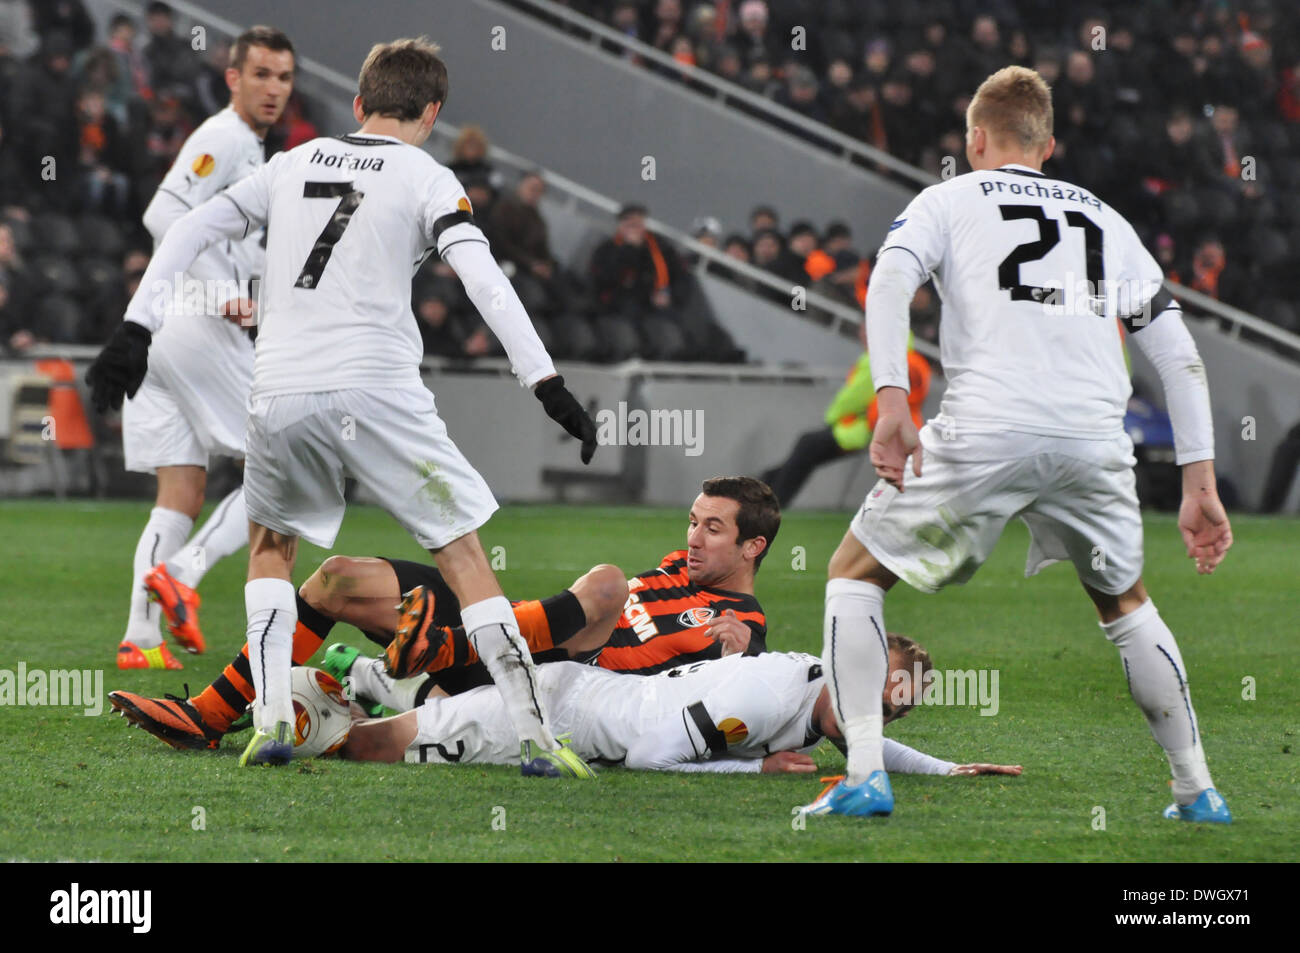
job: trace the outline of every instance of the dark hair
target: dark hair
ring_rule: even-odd
[[[146,9],[146,16],[160,15],[164,15],[174,19],[174,12],[171,6],[167,3],[160,0],[154,0],[154,2],[149,3]]]
[[[791,226],[788,238],[792,239],[806,234],[817,238],[817,233],[815,228],[812,224],[805,221],[800,221]]]
[[[749,216],[751,222],[756,216],[764,215],[769,217],[776,221],[780,220],[775,210],[771,206],[763,205],[759,205],[752,209]]]
[[[109,31],[111,33],[115,31],[120,27],[125,25],[135,30],[135,22],[131,17],[125,14],[120,13],[113,16],[110,22]]]
[[[259,47],[274,51],[287,51],[296,56],[292,43],[286,34],[280,30],[271,26],[259,25],[250,28],[238,36],[231,47],[228,66],[241,72],[250,48]]]
[[[363,116],[377,115],[405,121],[419,120],[429,103],[445,103],[448,91],[447,68],[438,55],[439,47],[423,37],[399,39],[388,43],[375,44],[362,65],[358,83]]]
[[[616,217],[616,221],[621,222],[630,217],[637,215],[644,217],[648,214],[645,206],[634,203],[630,203],[622,206],[617,213]]]
[[[759,567],[763,559],[771,549],[780,526],[781,518],[779,500],[767,484],[754,478],[745,476],[717,477],[706,480],[702,485],[702,492],[707,496],[735,500],[739,505],[736,517],[738,531],[738,544],[757,537],[764,537],[766,545],[755,559],[755,571]]]
[[[840,238],[851,238],[851,229],[846,223],[837,220],[829,224],[826,230],[825,239],[828,241]]]

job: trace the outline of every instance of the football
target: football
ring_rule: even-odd
[[[342,685],[330,675],[318,669],[299,666],[292,670],[292,698],[295,715],[295,758],[309,758],[332,754],[340,748],[346,740],[350,729],[350,705],[343,695]]]

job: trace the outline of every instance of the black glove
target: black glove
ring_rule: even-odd
[[[151,341],[151,332],[136,322],[123,320],[85,374],[85,382],[90,386],[92,404],[99,413],[121,408],[124,395],[134,397],[146,375],[148,351]]]
[[[595,424],[585,409],[565,386],[563,376],[556,376],[545,380],[537,385],[534,392],[543,405],[546,413],[572,436],[582,441],[581,457],[583,464],[588,464],[594,455],[597,445]]]

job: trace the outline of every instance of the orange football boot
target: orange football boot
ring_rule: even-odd
[[[450,629],[432,626],[435,598],[421,585],[407,592],[398,608],[399,617],[393,641],[385,648],[384,665],[389,675],[395,678],[403,678],[446,667],[447,658],[438,664],[442,649],[449,644]]]
[[[143,649],[128,641],[123,641],[119,646],[117,653],[117,667],[122,670],[141,669],[157,669],[180,670],[184,667],[170,652],[165,642],[150,649]]]
[[[144,576],[144,584],[151,599],[159,603],[172,636],[182,648],[193,654],[204,653],[206,645],[204,637],[199,627],[197,611],[201,600],[197,592],[174,578],[168,571],[165,563],[159,563]]]
[[[223,734],[207,726],[201,715],[187,699],[168,694],[162,699],[147,697],[124,691],[109,692],[108,698],[114,709],[127,720],[178,750],[193,749],[217,749]],[[188,684],[185,689],[188,696]]]

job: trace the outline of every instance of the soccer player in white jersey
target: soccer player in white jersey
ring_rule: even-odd
[[[210,243],[268,227],[267,266],[259,297],[259,331],[246,441],[245,489],[250,526],[250,569],[245,593],[250,670],[255,683],[254,734],[240,764],[286,763],[293,753],[289,670],[297,610],[291,576],[299,536],[330,548],[343,516],[345,475],[367,488],[433,557],[461,604],[464,625],[505,700],[523,750],[524,772],[572,777],[595,776],[551,731],[529,654],[476,534],[497,506],[485,482],[452,443],[418,372],[423,349],[410,302],[411,278],[422,261],[435,251],[456,271],[472,301],[501,340],[522,385],[533,387],[546,412],[582,443],[581,458],[588,463],[596,448],[594,423],[563,383],[507,279],[494,260],[456,176],[417,147],[427,139],[448,91],[446,68],[428,41],[407,39],[374,46],[363,65],[353,111],[362,128],[356,134],[314,140],[274,157],[265,167],[186,215],[156,251],[141,287],[181,270]],[[130,391],[146,368],[149,336],[165,315],[141,293],[129,304],[124,327],[97,359],[101,375]]]
[[[539,686],[559,730],[572,734],[572,747],[581,757],[634,769],[726,773],[813,773],[817,768],[809,753],[823,738],[841,739],[819,658],[801,653],[765,653],[755,656],[733,655],[717,660],[695,662],[651,676],[635,678],[576,662],[552,662],[539,667]],[[393,717],[354,724],[341,754],[354,760],[511,764],[517,750],[511,724],[496,693],[486,686],[457,696],[431,698],[417,708]],[[937,759],[886,738],[883,751],[891,770],[906,773],[965,775],[1022,773],[1020,765],[958,764]],[[891,717],[902,717],[910,706],[909,687]],[[895,650],[891,658],[897,670],[906,674],[901,655]]]
[[[190,531],[203,505],[209,454],[242,458],[253,365],[253,344],[239,323],[249,312],[248,281],[262,272],[260,233],[238,240],[227,240],[209,249],[192,263],[169,311],[169,321],[153,342],[147,377],[122,410],[125,469],[157,474],[156,502],[135,549],[127,626],[117,652],[118,668],[182,668],[162,639],[150,592],[158,600],[175,640],[189,652],[202,652],[205,646],[197,618],[199,580],[214,564],[247,543],[247,521],[242,486],[224,498],[191,540]],[[188,138],[144,214],[144,222],[157,244],[185,213],[257,169],[264,163],[263,137],[278,119],[293,88],[294,52],[288,37],[274,28],[259,25],[240,35],[232,47],[226,79],[232,94],[229,106],[204,122]],[[108,409],[96,395],[100,411]]]
[[[1019,515],[1032,531],[1026,574],[1068,558],[1097,610],[1102,630],[1120,652],[1130,692],[1171,764],[1175,800],[1165,817],[1227,823],[1231,817],[1209,774],[1178,646],[1142,585],[1143,541],[1130,442],[1121,425],[1130,388],[1117,323],[1121,321],[1161,375],[1185,489],[1178,523],[1189,555],[1202,575],[1214,571],[1232,542],[1230,525],[1216,490],[1210,403],[1203,365],[1172,297],[1161,286],[1161,271],[1124,218],[1084,189],[1043,175],[1040,168],[1053,151],[1051,92],[1037,72],[1008,66],[983,82],[967,110],[967,156],[973,171],[921,191],[892,225],[873,272],[865,314],[880,412],[870,451],[880,480],[871,491],[829,564],[823,654],[835,712],[848,744],[848,777],[805,808],[812,814],[889,815],[894,805],[881,746],[881,690],[885,677],[883,595],[900,578],[925,593],[968,580],[985,560],[1008,520]],[[932,274],[943,299],[941,351],[948,384],[939,416],[917,432],[906,407],[908,301]],[[903,479],[909,454],[913,475]]]

